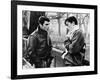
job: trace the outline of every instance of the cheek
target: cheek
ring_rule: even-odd
[[[50,27],[46,26],[44,27],[47,29]]]
[[[70,27],[71,25],[69,22],[68,26]]]
[[[42,27],[45,29],[46,29],[46,26]]]

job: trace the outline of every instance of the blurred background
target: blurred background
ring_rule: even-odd
[[[22,19],[23,23],[22,21],[23,35],[22,33],[23,37],[23,59],[26,53],[27,55],[27,39],[30,34],[37,28],[38,24],[38,18],[41,16],[47,16],[50,20],[50,26],[49,33],[52,41],[53,47],[59,50],[64,51],[65,49],[63,43],[66,39],[66,35],[68,34],[68,30],[67,26],[65,26],[64,22],[67,17],[71,16],[75,16],[77,18],[80,30],[81,28],[84,34],[86,44],[86,48],[85,59],[89,61],[90,55],[90,33],[89,29],[90,31],[89,27],[90,28],[89,24],[90,24],[89,22],[90,18],[90,14],[88,13],[79,13],[63,12],[65,13],[61,12],[45,12],[29,11],[23,10],[22,13]],[[53,52],[53,56],[55,57],[54,64],[53,66],[56,67],[60,67],[64,66],[63,61],[61,58],[61,54],[57,52]],[[24,60],[23,66],[24,65],[26,64]]]

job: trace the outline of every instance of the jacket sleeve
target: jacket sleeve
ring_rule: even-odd
[[[51,53],[52,48],[52,44],[50,36],[49,38],[49,50]]]
[[[30,35],[27,42],[28,44],[28,54],[31,55],[32,54],[33,55],[34,54],[35,56],[35,53],[37,45],[37,39],[36,35]]]
[[[76,31],[73,35],[72,39],[71,40],[72,43],[69,45],[69,53],[73,53],[72,54],[80,52],[80,50],[83,43],[84,45],[84,39],[83,35],[81,31]]]
[[[69,38],[68,36],[64,42],[64,45],[67,50],[69,50],[69,45],[71,44],[71,40]]]

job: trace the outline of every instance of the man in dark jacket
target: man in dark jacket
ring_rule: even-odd
[[[48,32],[47,32],[49,28],[50,21],[47,17],[43,16],[40,17],[38,23],[39,21],[39,25],[35,31],[29,36],[28,41],[28,53],[31,57],[30,60],[31,64],[35,64],[35,68],[36,68],[50,67],[50,66],[52,58],[51,54],[52,46],[50,38],[48,35]]]
[[[83,65],[84,55],[85,55],[84,46],[85,43],[84,36],[81,29],[79,29],[78,23],[77,19],[73,16],[69,17],[65,20],[65,25],[68,26],[69,30],[69,32],[67,36],[67,41],[66,39],[64,43],[66,50],[67,48],[66,52],[67,50],[66,54],[63,54],[62,57],[65,61],[65,64],[68,66],[79,66]]]

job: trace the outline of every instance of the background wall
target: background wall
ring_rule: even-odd
[[[10,1],[12,0],[0,0],[0,38],[1,36],[0,41],[0,55],[1,53],[0,58],[0,80],[10,80],[10,72],[11,68],[10,70],[11,66],[10,67],[11,63],[11,47],[10,49],[11,45],[11,3]],[[100,47],[99,43],[100,44],[99,40],[100,42],[100,37],[98,36],[98,72],[99,74],[95,75],[90,75],[78,76],[74,76],[58,77],[48,78],[34,79],[31,80],[75,80],[77,79],[78,80],[98,80],[100,79],[100,56],[99,52],[100,53]],[[81,4],[85,4],[98,5],[98,14],[100,14],[100,7],[99,2],[100,4],[100,0],[35,0],[38,1],[50,2],[61,3],[66,3]],[[100,23],[98,23],[98,34],[99,36],[100,32]],[[98,22],[100,21],[100,15],[98,15]],[[32,1],[36,1],[34,0],[29,0]]]

